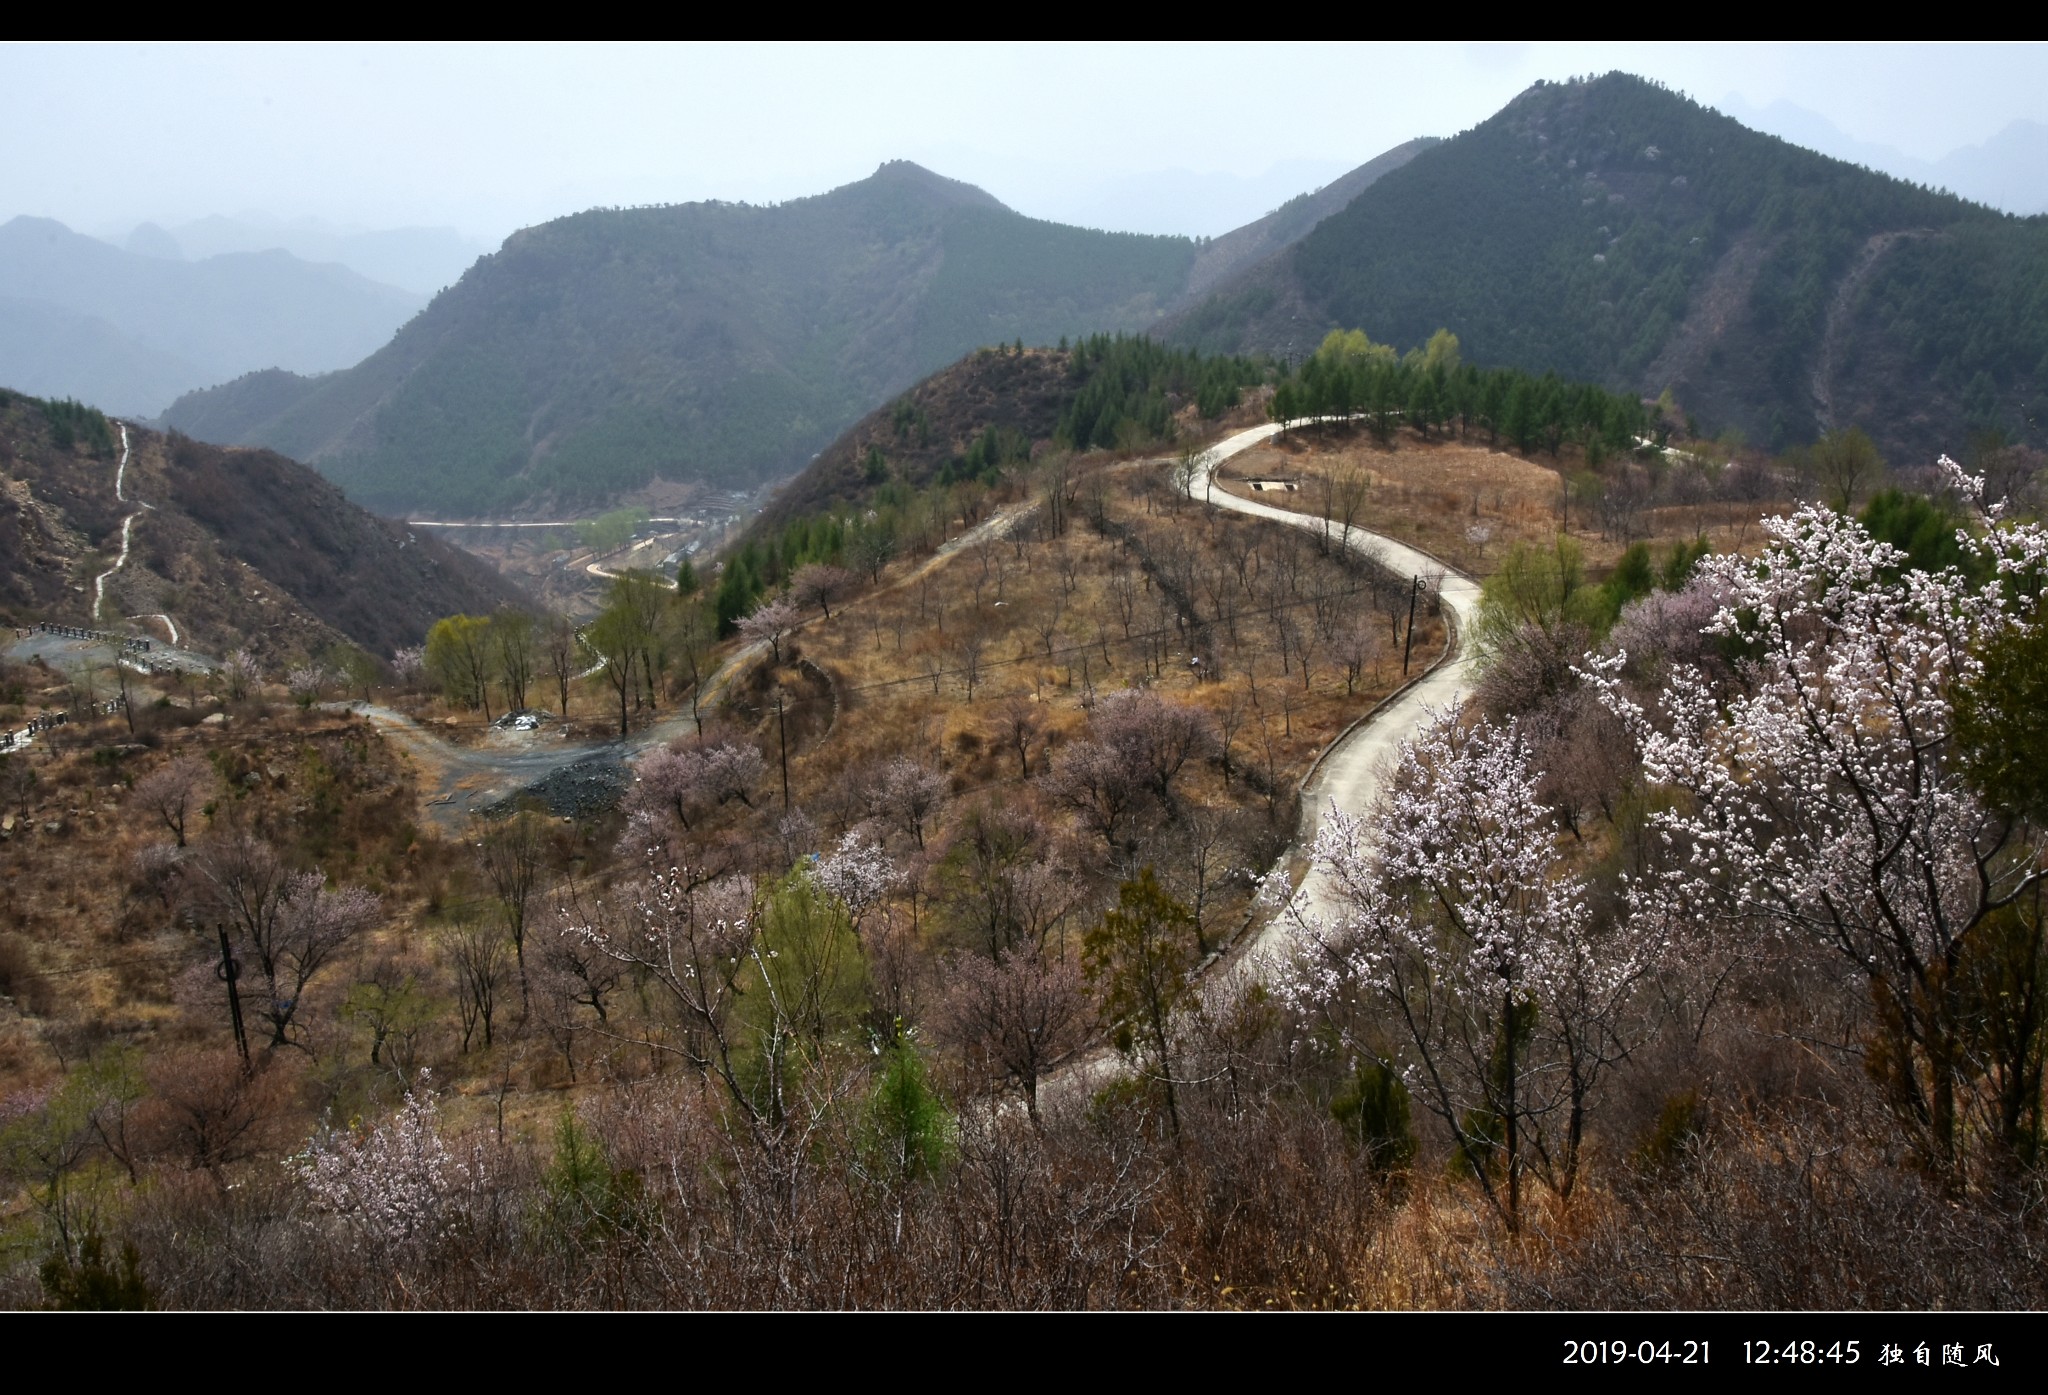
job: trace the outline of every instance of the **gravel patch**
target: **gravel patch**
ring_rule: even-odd
[[[631,778],[619,757],[606,755],[584,760],[561,768],[480,811],[487,817],[503,817],[515,812],[524,802],[537,801],[555,816],[581,819],[595,817],[614,807],[623,795]]]

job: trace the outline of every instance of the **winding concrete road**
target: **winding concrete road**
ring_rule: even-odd
[[[1473,660],[1463,638],[1476,618],[1480,585],[1436,558],[1386,536],[1353,527],[1348,545],[1400,575],[1427,576],[1442,573],[1441,596],[1451,626],[1450,645],[1436,665],[1377,707],[1324,752],[1303,790],[1301,821],[1293,851],[1307,854],[1324,813],[1333,803],[1353,812],[1364,812],[1377,797],[1390,755],[1428,720],[1429,710],[1451,706],[1470,683]],[[1272,507],[1214,488],[1213,473],[1225,461],[1281,432],[1279,424],[1267,424],[1225,438],[1202,461],[1201,472],[1191,483],[1191,493],[1217,507],[1316,532],[1325,526],[1321,517]],[[1291,938],[1290,917],[1276,914],[1258,933],[1239,959],[1253,968],[1286,954]],[[1328,912],[1335,907],[1327,877],[1312,870],[1296,893],[1296,903],[1305,913]]]

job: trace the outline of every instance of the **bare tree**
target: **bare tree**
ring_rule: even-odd
[[[136,783],[132,799],[146,814],[154,816],[172,833],[179,848],[187,846],[187,823],[192,812],[205,802],[215,783],[215,775],[210,765],[199,757],[188,755],[171,761]]]
[[[810,563],[798,569],[791,578],[790,591],[792,599],[800,606],[817,606],[827,620],[831,615],[830,605],[852,587],[856,579],[854,573],[838,566],[822,563]]]
[[[523,810],[507,818],[483,823],[473,837],[473,853],[478,867],[494,893],[496,912],[513,947],[521,982],[523,1002],[528,994],[526,942],[533,897],[538,890],[549,846],[542,816]]]
[[[228,1191],[227,1168],[263,1155],[274,1145],[277,1116],[288,1101],[290,1076],[273,1070],[247,1074],[238,1056],[229,1050],[154,1058],[145,1068],[150,1090],[138,1123],[160,1155],[168,1155],[191,1171],[206,1173],[224,1197]]]
[[[971,703],[980,678],[990,639],[989,628],[977,613],[956,627],[950,649],[957,665],[956,671],[963,684],[967,701]]]
[[[570,710],[570,684],[579,674],[583,666],[583,645],[574,625],[565,614],[553,613],[548,616],[542,627],[541,638],[542,653],[547,672],[557,682],[560,713],[566,717]]]
[[[1053,799],[1073,810],[1092,831],[1100,835],[1113,852],[1118,846],[1118,832],[1127,816],[1143,797],[1143,791],[1128,760],[1099,741],[1087,740],[1063,747],[1045,784]]]
[[[1108,585],[1116,617],[1121,626],[1124,639],[1130,639],[1132,627],[1136,617],[1138,591],[1132,572],[1126,567],[1112,572],[1108,579]]]
[[[1349,547],[1351,534],[1362,516],[1369,493],[1370,479],[1368,473],[1354,463],[1345,461],[1334,468],[1331,495],[1332,511],[1340,527],[1339,541],[1341,546]]]
[[[1062,593],[1041,604],[1034,610],[1031,621],[1034,630],[1039,637],[1046,660],[1049,664],[1053,658],[1055,643],[1060,637],[1060,628],[1065,608],[1065,595]]]
[[[1210,953],[1209,925],[1216,915],[1216,902],[1234,878],[1238,864],[1238,840],[1229,817],[1214,811],[1199,809],[1190,813],[1170,834],[1159,839],[1159,855],[1152,860],[1169,892],[1188,910],[1198,958]]]
[[[1055,545],[1054,560],[1064,594],[1071,595],[1077,587],[1083,560],[1078,551],[1062,539]]]
[[[1346,677],[1346,696],[1352,696],[1367,666],[1371,664],[1376,674],[1384,643],[1375,624],[1366,618],[1358,617],[1337,627],[1333,656],[1344,666]]]
[[[702,707],[705,683],[710,676],[708,667],[711,644],[711,636],[702,611],[694,607],[686,607],[681,612],[674,629],[677,656],[682,667],[682,677],[688,685],[691,713],[698,739],[702,740],[704,721]]]
[[[1233,774],[1232,753],[1235,736],[1250,715],[1251,704],[1244,694],[1231,690],[1227,694],[1222,704],[1213,714],[1218,734],[1218,751],[1226,786],[1230,783]]]
[[[1042,723],[1037,705],[1020,693],[1014,693],[1004,701],[998,712],[996,727],[998,739],[1005,749],[1013,751],[1019,759],[1019,778],[1028,778],[1030,767],[1029,759],[1032,748],[1042,737]]]
[[[462,1050],[467,1053],[477,1029],[481,1029],[484,1047],[488,1049],[493,1043],[493,1025],[498,992],[503,983],[508,957],[509,941],[494,927],[477,921],[458,924],[442,941],[442,951],[456,984],[458,1011],[463,1028]]]
[[[871,522],[858,530],[848,544],[848,556],[857,570],[866,574],[871,583],[878,581],[880,572],[895,555],[897,550],[897,540],[894,532]]]
[[[1177,498],[1192,498],[1195,485],[1202,480],[1208,456],[1208,450],[1198,441],[1190,439],[1181,446],[1174,460],[1173,481]]]
[[[1319,628],[1311,623],[1291,627],[1292,637],[1295,653],[1300,665],[1303,692],[1309,691],[1311,684],[1311,663],[1318,646],[1320,638]]]
[[[1056,541],[1064,538],[1074,500],[1075,480],[1071,454],[1061,449],[1044,456],[1039,466],[1046,536]]]
[[[992,960],[976,954],[962,954],[952,963],[937,1017],[937,1033],[985,1071],[1015,1084],[1034,1125],[1039,1125],[1038,1089],[1049,1069],[1085,1039],[1085,1002],[1077,967],[1060,957],[1045,958],[1029,950],[1016,950]]]

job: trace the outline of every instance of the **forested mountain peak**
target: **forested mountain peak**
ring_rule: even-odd
[[[1143,328],[1185,297],[1198,251],[1193,239],[1092,231],[1021,216],[978,188],[896,160],[865,179],[813,197],[767,206],[705,202],[657,207],[595,209],[524,230],[482,260],[384,348],[355,368],[314,381],[263,373],[179,401],[165,423],[224,442],[267,445],[320,467],[359,500],[383,510],[471,516],[590,506],[660,478],[745,487],[792,473],[874,405],[975,348]]]
[[[1002,202],[977,186],[938,174],[911,161],[898,159],[884,162],[863,184],[920,195],[943,203],[1010,211]]]
[[[1331,211],[1428,144],[1412,141],[1237,232],[1201,245],[1189,238],[1095,231],[1026,217],[979,188],[900,159],[826,193],[767,206],[717,201],[591,210],[523,230],[476,264],[384,348],[354,368],[313,381],[285,373],[257,373],[181,399],[164,414],[165,424],[221,443],[266,445],[315,464],[362,502],[389,511],[472,517],[590,508],[662,478],[745,488],[792,474],[878,403],[979,346],[1031,344],[1143,329],[1218,280],[1280,252]]]
[[[1355,327],[1406,348],[1449,324],[1473,360],[1559,373],[1653,396],[1667,388],[1707,427],[1733,427],[1757,443],[1788,446],[1834,426],[1862,424],[1895,456],[1957,451],[1971,429],[2025,430],[2024,409],[2048,364],[2048,221],[2017,219],[1766,137],[1655,83],[1622,74],[1532,87],[1487,120],[1389,174],[1271,263],[1182,316],[1166,332],[1203,346],[1305,356],[1331,327]]]

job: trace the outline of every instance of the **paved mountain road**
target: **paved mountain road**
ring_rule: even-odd
[[[1360,813],[1376,800],[1393,752],[1427,722],[1430,710],[1452,706],[1471,679],[1473,660],[1463,641],[1475,619],[1480,590],[1478,583],[1433,557],[1387,537],[1353,527],[1348,545],[1397,572],[1419,577],[1441,574],[1441,594],[1451,625],[1450,645],[1435,665],[1358,721],[1323,753],[1301,794],[1301,823],[1281,866],[1310,850],[1323,814],[1333,803]],[[1293,920],[1285,912],[1271,915],[1249,940],[1233,948],[1211,970],[1203,996],[1218,1005],[1248,978],[1270,978],[1290,954],[1294,936]],[[1268,424],[1227,437],[1204,456],[1189,492],[1210,505],[1312,531],[1325,527],[1321,517],[1274,508],[1214,488],[1214,472],[1223,462],[1280,433],[1279,424]],[[1130,1073],[1125,1059],[1106,1044],[1077,1051],[1040,1082],[1041,1109],[1084,1108],[1098,1092]],[[1338,908],[1328,877],[1312,868],[1293,896],[1292,905],[1305,914],[1333,914]]]
[[[1475,620],[1480,590],[1477,582],[1429,555],[1385,536],[1354,527],[1348,538],[1350,547],[1400,574],[1425,577],[1441,573],[1441,597],[1451,624],[1450,647],[1434,667],[1388,699],[1326,750],[1301,794],[1301,822],[1292,852],[1307,854],[1324,812],[1333,802],[1352,812],[1364,812],[1377,797],[1390,755],[1427,721],[1429,710],[1451,706],[1471,683],[1473,660],[1464,639]],[[1190,492],[1211,505],[1313,531],[1326,526],[1321,517],[1271,507],[1213,487],[1214,471],[1226,460],[1280,433],[1279,424],[1268,424],[1227,437],[1206,455]],[[1288,916],[1276,914],[1237,958],[1257,973],[1260,965],[1286,954],[1292,936]],[[1302,911],[1328,913],[1335,908],[1327,877],[1312,870],[1295,895]]]

